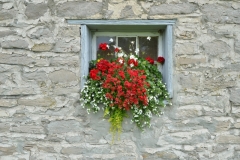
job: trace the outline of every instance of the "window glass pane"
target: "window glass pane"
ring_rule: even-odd
[[[158,37],[151,37],[150,40],[145,37],[139,37],[139,56],[144,58],[149,57],[150,57],[155,60],[157,60],[158,54]]]
[[[116,38],[115,37],[103,36],[98,36],[100,37],[96,37],[96,45],[97,55],[97,59],[103,58],[109,60],[113,59],[115,56],[114,49],[116,49],[112,46],[115,45]],[[106,51],[103,50],[99,50],[99,45],[102,43],[107,43],[109,47],[109,49],[105,50]],[[108,41],[112,38],[113,40],[113,42]]]
[[[135,53],[136,45],[136,37],[118,37],[118,47],[121,47],[124,53],[126,54]]]

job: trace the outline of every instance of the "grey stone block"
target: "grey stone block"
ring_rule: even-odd
[[[28,49],[28,42],[24,40],[15,40],[11,41],[3,41],[1,45],[3,49],[4,48],[10,48],[8,49],[12,48],[10,49],[15,48],[24,49]]]
[[[197,5],[192,3],[179,3],[177,4],[163,4],[155,6],[152,6],[150,9],[150,10],[149,14],[152,15],[163,15],[180,14],[189,14],[195,12],[197,9]]]
[[[72,72],[68,70],[59,70],[57,71],[56,71],[49,73],[49,77],[52,82],[59,83],[63,83],[75,81],[78,81],[78,78],[75,73]]]
[[[42,3],[38,4],[29,3],[26,8],[25,15],[30,19],[35,19],[39,18],[45,14],[43,13],[46,13],[48,9],[47,4]]]
[[[82,126],[80,122],[75,120],[61,120],[59,121],[54,121],[50,122],[47,126],[48,133],[52,134],[57,133],[62,134],[60,133],[75,132],[79,132],[83,130]]]
[[[85,18],[98,13],[99,13],[103,12],[101,11],[102,7],[102,3],[98,2],[68,2],[61,4],[57,6],[57,16],[64,17],[72,17]]]

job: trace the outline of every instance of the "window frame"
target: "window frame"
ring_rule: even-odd
[[[92,59],[95,60],[96,60],[96,54],[93,54],[97,52],[96,47],[96,38],[97,36],[101,36],[118,37],[137,37],[135,38],[142,36],[147,36],[145,37],[150,36],[150,37],[152,36],[156,36],[157,34],[158,40],[158,56],[163,56],[162,38],[162,34],[157,32],[94,32],[92,38]],[[136,45],[136,48],[137,48],[140,46]],[[161,70],[162,70],[160,65],[159,68]],[[138,41],[136,41],[136,43],[137,45]],[[122,47],[120,46],[119,46],[117,47]]]
[[[92,43],[93,33],[96,32],[108,31],[109,32],[130,32],[134,31],[139,32],[145,32],[158,31],[162,33],[162,46],[163,50],[162,55],[165,59],[165,63],[162,67],[163,82],[167,84],[167,89],[169,93],[171,98],[173,97],[173,59],[172,55],[173,51],[172,47],[173,45],[173,26],[177,20],[70,20],[72,19],[66,21],[69,24],[76,25],[80,25],[80,38],[81,43],[80,64],[80,85],[81,89],[84,87],[85,79],[89,72],[89,63],[91,60],[93,55],[92,52]]]

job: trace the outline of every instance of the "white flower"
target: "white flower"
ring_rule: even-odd
[[[113,42],[113,39],[111,38],[108,40],[111,42]]]
[[[133,55],[130,55],[130,59],[134,59],[136,62],[137,59],[138,58]]]
[[[119,63],[121,63],[122,65],[123,62],[122,58],[121,60],[120,58]]]
[[[150,42],[151,39],[150,35],[149,37],[148,35],[147,40],[149,40]]]
[[[118,57],[123,57],[125,55],[122,53],[118,53]]]
[[[132,44],[134,44],[134,41],[131,41]]]

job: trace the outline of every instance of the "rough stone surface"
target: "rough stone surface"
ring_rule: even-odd
[[[235,44],[235,51],[238,53],[240,53],[240,41],[236,41]]]
[[[235,89],[237,90],[232,90],[230,96],[230,100],[233,104],[238,105],[240,105],[240,89]]]
[[[13,41],[3,41],[1,44],[2,48],[15,48],[24,49],[28,49],[28,43],[24,40],[15,40]]]
[[[17,101],[16,100],[8,99],[0,99],[0,107],[13,107],[17,105]]]
[[[44,66],[48,65],[48,62],[41,59],[34,59],[25,55],[15,54],[1,54],[0,52],[0,64],[15,65],[24,65],[28,66],[37,65]]]
[[[32,106],[47,107],[51,107],[55,104],[55,100],[53,98],[47,97],[44,97],[40,98],[36,98],[32,99],[26,98],[21,98],[18,100],[18,104],[21,105],[28,106]]]
[[[121,12],[121,18],[134,17],[135,15],[132,9],[132,6],[126,6]]]
[[[0,123],[0,133],[7,132],[9,131],[10,127],[10,125],[6,123]]]
[[[47,126],[48,133],[52,134],[57,133],[62,133],[73,132],[77,132],[82,131],[81,125],[82,127],[81,123],[75,120],[63,120],[61,121],[56,121],[50,122]]]
[[[53,48],[53,44],[47,44],[41,43],[43,44],[35,44],[31,49],[32,51],[39,52],[44,52],[49,51]]]
[[[65,83],[63,82],[67,83],[65,82],[77,81],[78,79],[78,78],[73,72],[66,70],[58,70],[60,71],[56,71],[49,74],[49,77],[52,82],[59,83]]]
[[[75,17],[82,18],[91,17],[89,16],[94,15],[101,12],[102,4],[103,3],[95,2],[85,2],[82,1],[78,2],[68,2],[58,5],[57,10],[57,15],[63,17]]]
[[[27,5],[25,13],[26,15],[29,19],[36,19],[44,15],[44,13],[46,13],[48,9],[47,4],[42,3],[36,4],[31,3],[27,4]]]
[[[240,160],[240,72],[240,5],[239,0],[136,0],[32,0],[1,0],[0,5],[0,160],[50,160],[54,159],[65,160],[89,160],[152,160]],[[99,19],[130,20],[135,19],[176,20],[173,29],[172,57],[173,89],[172,106],[168,106],[162,109],[163,113],[162,117],[152,116],[151,127],[142,132],[134,125],[130,123],[131,117],[124,119],[121,137],[112,144],[112,136],[109,131],[109,122],[103,116],[103,110],[95,114],[88,114],[79,101],[80,96],[81,48],[81,26],[68,24],[66,19]]]
[[[28,133],[36,133],[41,134],[39,133],[44,133],[44,128],[41,126],[31,125],[27,125],[25,126],[11,127],[11,130],[9,131],[13,132]]]
[[[229,51],[229,47],[226,43],[222,41],[217,40],[215,41],[209,42],[204,44],[203,47],[206,53],[207,54],[213,56],[220,56],[222,54],[227,54]]]
[[[150,13],[148,14],[153,15],[158,15],[165,14],[163,15],[172,14],[188,14],[194,12],[197,8],[198,7],[194,4],[190,3],[179,3],[175,4],[163,4],[155,6],[152,6],[150,9]]]
[[[240,19],[238,15],[240,14],[240,9],[235,9],[230,6],[231,5],[225,4],[206,4],[201,8],[204,14],[204,17],[206,21],[217,23],[234,23],[238,24],[240,23]],[[224,11],[224,12],[221,11],[225,10]]]
[[[1,9],[0,14],[0,21],[5,20],[11,19],[14,18],[14,13],[16,12],[11,10],[9,11],[2,11]]]
[[[0,37],[6,37],[7,36],[16,34],[16,32],[14,31],[9,30],[5,31],[0,31]]]

